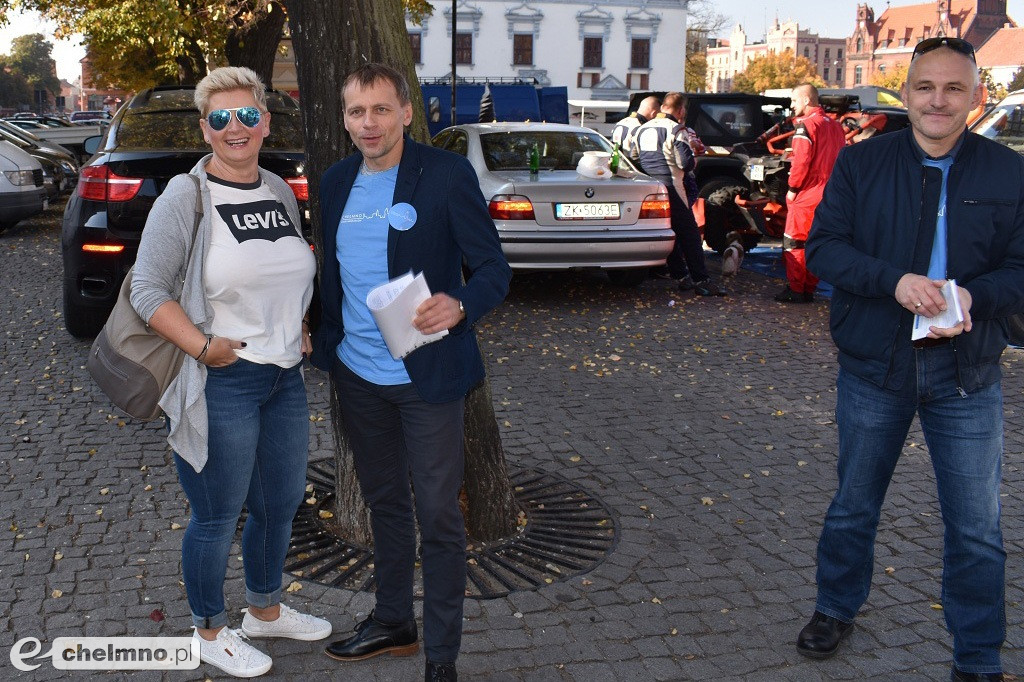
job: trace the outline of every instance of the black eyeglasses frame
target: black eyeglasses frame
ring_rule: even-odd
[[[911,62],[922,55],[932,51],[941,47],[946,47],[962,55],[967,57],[976,64],[976,55],[974,46],[969,42],[963,39],[949,36],[939,36],[921,40],[915,47],[911,58]]]

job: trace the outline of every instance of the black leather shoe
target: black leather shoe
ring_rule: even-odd
[[[456,667],[454,663],[434,663],[427,660],[425,672],[425,682],[457,682],[457,677]]]
[[[1003,673],[969,673],[961,671],[954,665],[952,669],[951,678],[952,682],[1003,682],[1004,678]]]
[[[794,291],[787,285],[784,289],[774,296],[774,300],[778,302],[789,303],[809,303],[814,298],[812,293],[811,298],[807,298],[804,293]]]
[[[387,653],[393,656],[413,656],[419,649],[417,627],[414,620],[398,624],[386,624],[376,620],[371,612],[370,616],[355,627],[356,634],[346,639],[333,642],[325,648],[326,655],[336,660],[347,661],[362,660]]]
[[[799,653],[810,658],[823,659],[832,656],[837,650],[841,642],[853,628],[853,623],[845,623],[839,620],[816,611],[807,625],[800,631],[796,647]]]

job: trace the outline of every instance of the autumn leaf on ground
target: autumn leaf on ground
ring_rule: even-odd
[[[286,592],[291,593],[297,592],[302,589],[302,585],[296,581],[292,581],[286,589]]]
[[[701,501],[702,505],[709,506],[713,505],[714,503],[713,499],[710,497],[705,496],[701,498]]]

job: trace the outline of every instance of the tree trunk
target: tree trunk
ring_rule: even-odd
[[[348,0],[342,3],[287,0],[287,10],[296,63],[306,141],[306,171],[309,182],[311,218],[318,254],[322,254],[322,225],[320,221],[319,180],[330,165],[353,151],[344,127],[341,87],[346,75],[362,63],[374,61],[390,64],[404,72],[410,84],[414,117],[409,134],[422,142],[428,139],[424,108],[404,22],[401,0]],[[486,383],[469,394],[466,405],[466,489],[468,501],[467,528],[474,540],[494,540],[515,531],[517,511],[504,461],[504,456],[494,415],[489,387]],[[332,393],[332,416],[335,432],[337,472],[335,520],[345,538],[361,540],[369,537],[368,516],[357,488],[352,458],[336,398]]]
[[[257,73],[268,89],[272,87],[275,58],[287,17],[282,6],[276,2],[269,3],[265,11],[258,11],[254,18],[246,19],[247,15],[254,11],[251,0],[238,9],[231,21],[232,27],[228,34],[225,47],[225,55],[230,65],[248,67]]]

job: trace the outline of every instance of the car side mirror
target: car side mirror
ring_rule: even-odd
[[[102,141],[102,136],[98,135],[86,138],[83,142],[83,147],[86,153],[91,156],[96,153],[100,146]]]

